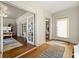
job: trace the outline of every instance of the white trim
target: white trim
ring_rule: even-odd
[[[1,13],[2,15],[0,16],[1,18],[1,58],[3,54],[3,11],[1,9]]]

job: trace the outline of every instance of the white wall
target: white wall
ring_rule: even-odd
[[[1,38],[1,16],[0,18],[0,40]]]
[[[24,2],[22,5],[22,2],[17,3],[17,2],[12,3],[14,2],[9,2],[15,5],[20,8],[25,10],[28,11],[35,13],[35,22],[36,20],[35,25],[35,33],[36,45],[40,45],[44,43],[45,43],[45,23],[44,19],[45,15],[49,15],[50,17],[46,16],[49,18],[51,17],[52,18],[52,16],[50,16],[52,14],[49,12],[41,9],[44,9],[42,8],[37,7],[39,6],[35,6],[35,7],[31,5],[27,5],[29,4],[25,5]],[[50,35],[50,39],[52,36],[53,35]],[[51,19],[51,21],[52,21],[52,20]],[[52,25],[51,26],[52,28]],[[41,26],[42,26],[42,27],[41,28]],[[51,31],[52,31],[52,30],[51,29]]]
[[[18,36],[22,36],[22,25],[23,23],[27,23],[27,17],[34,14],[27,12],[23,14],[23,15],[16,19],[17,27],[17,34]]]
[[[41,9],[42,8],[36,8],[38,9],[33,9],[35,12],[35,44],[38,46],[45,43],[46,39],[45,41],[45,17],[47,17],[51,19],[52,19],[52,14],[48,12]],[[18,30],[17,29],[18,33],[18,36],[21,34],[19,28],[22,28],[18,25],[20,25],[19,21],[20,22],[26,21],[25,20],[27,16],[25,15],[28,13],[25,14],[17,19],[16,18],[17,24],[18,28],[17,26]],[[53,35],[50,35],[50,39],[51,37]],[[30,10],[29,9],[29,11],[30,11]],[[52,33],[52,32],[51,31],[51,33]]]
[[[50,19],[50,25],[49,23],[50,27],[49,28],[51,29],[49,30],[50,32],[49,36],[50,34],[49,39],[50,41],[52,38],[52,13],[48,12],[44,12],[44,21],[46,17],[47,18]]]
[[[36,36],[35,34],[36,41],[36,45],[38,45],[38,46],[44,43],[45,43],[45,24],[44,19],[44,15],[42,10],[37,10],[36,19],[35,28],[35,32]]]
[[[79,14],[79,6],[78,8],[78,16]],[[78,23],[79,21],[79,16],[78,18]],[[78,27],[79,27],[79,26],[78,25]],[[78,29],[79,31],[79,28]],[[79,33],[78,34],[79,36]],[[78,41],[79,43],[79,40]]]
[[[79,12],[78,7],[72,7],[74,8],[70,8],[56,13],[54,14],[53,15],[53,23],[52,21],[53,25],[53,33],[52,31],[53,35],[53,39],[55,39],[67,41],[74,43],[78,43],[79,39]],[[60,38],[56,36],[56,20],[62,18],[64,18],[65,17],[69,18],[69,38],[68,39]]]
[[[36,44],[39,45],[44,44],[46,42],[45,35],[45,19],[46,17],[51,19],[49,20],[52,21],[52,14],[50,12],[46,12],[45,10],[38,9],[36,17],[36,40],[37,40]],[[52,34],[51,33],[53,32],[49,33],[51,34],[50,37],[51,39],[52,37],[51,38]],[[52,27],[49,28],[52,29]],[[52,23],[52,22],[51,21],[51,23]]]

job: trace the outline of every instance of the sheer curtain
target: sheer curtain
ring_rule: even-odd
[[[62,37],[67,38],[69,36],[68,32],[69,34],[68,27],[68,18],[63,18],[65,19],[61,19],[57,20],[57,35],[58,37]]]

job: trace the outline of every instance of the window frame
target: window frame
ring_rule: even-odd
[[[65,17],[67,18],[58,18],[56,21],[56,36],[60,38],[69,38],[69,18]],[[57,22],[60,20],[67,20],[67,37],[63,37],[62,35],[62,37],[58,36],[58,35],[57,31],[58,33],[57,28]]]

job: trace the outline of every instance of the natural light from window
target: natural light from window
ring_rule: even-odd
[[[68,18],[63,18],[65,19],[58,19],[57,22],[57,35],[58,37],[62,37],[67,38],[68,36],[68,31],[69,33],[68,28]]]

